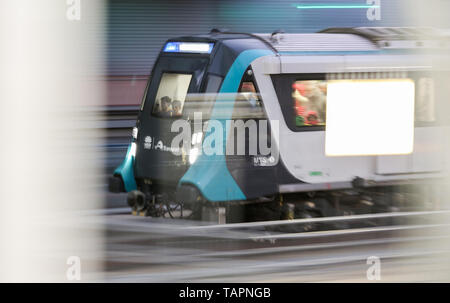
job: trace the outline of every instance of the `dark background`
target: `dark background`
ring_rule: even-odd
[[[177,36],[208,33],[212,28],[217,28],[254,33],[272,32],[280,28],[289,33],[312,33],[330,27],[387,26],[415,26],[418,18],[411,9],[413,5],[443,5],[443,11],[450,9],[450,1],[440,0],[381,0],[381,21],[370,21],[367,17],[367,8],[350,8],[340,9],[332,8],[298,9],[295,5],[308,4],[325,6],[330,5],[367,5],[365,0],[337,0],[307,1],[283,0],[279,1],[269,0],[229,0],[213,1],[199,0],[195,1],[179,0],[109,0],[107,14],[107,57],[106,76],[108,91],[108,105],[135,105],[140,104],[146,81],[152,66],[163,44],[168,38]],[[446,26],[441,24],[433,24],[433,26]]]

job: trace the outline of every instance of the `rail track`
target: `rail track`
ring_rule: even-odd
[[[430,281],[450,281],[450,216],[450,211],[414,211],[286,220],[224,224],[214,224],[195,221],[132,216],[128,208],[115,203],[116,207],[79,213],[85,223],[84,228],[89,229],[90,223],[101,223],[105,230],[104,261],[107,281],[123,282],[267,282],[366,281],[367,260],[368,256],[377,256],[383,261],[382,282],[391,281],[409,282]],[[106,152],[106,173],[110,173],[120,162],[126,151],[137,108],[106,109],[106,141],[102,147]],[[289,231],[289,227],[311,224],[320,228],[309,232]]]
[[[355,274],[356,268],[365,268],[366,260],[369,256],[377,256],[385,262],[390,262],[394,267],[405,262],[433,264],[450,256],[450,225],[448,219],[449,211],[393,213],[279,221],[257,222],[219,225],[207,224],[185,220],[174,220],[134,216],[116,213],[90,215],[85,218],[91,220],[102,219],[106,227],[105,262],[108,280],[120,282],[131,281],[141,282],[224,281],[318,281],[332,280],[336,275],[339,267],[350,276]],[[412,220],[409,224],[326,230],[298,233],[267,231],[264,227],[282,225],[297,224],[337,221],[363,221],[370,218],[408,218]],[[416,271],[411,267],[412,272],[409,277],[414,281],[423,281],[429,278],[423,276],[423,270]],[[365,281],[365,270],[359,272],[358,280]],[[398,278],[395,272],[390,277],[394,280]],[[440,275],[446,276],[439,270]]]

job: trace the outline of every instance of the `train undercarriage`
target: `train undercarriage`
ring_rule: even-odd
[[[434,183],[428,183],[367,187],[356,187],[348,189],[324,191],[277,194],[247,201],[210,202],[198,195],[194,201],[183,201],[183,196],[176,196],[174,187],[152,184],[142,184],[139,190],[129,192],[127,201],[132,210],[133,215],[142,216],[195,220],[222,224],[248,222],[305,219],[384,213],[426,211],[441,210],[439,201],[442,194],[442,187]],[[301,225],[301,231],[319,230],[326,225],[310,223]],[[356,226],[343,226],[339,223],[333,223],[333,228],[345,229]],[[395,223],[391,219],[387,224],[400,224],[397,218]],[[366,226],[372,223],[367,221],[359,224]],[[348,221],[343,225],[349,225]]]

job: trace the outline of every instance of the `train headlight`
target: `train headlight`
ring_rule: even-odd
[[[135,157],[136,151],[136,143],[132,142],[134,143],[131,143],[130,154],[131,156]]]
[[[192,135],[192,137],[191,141],[192,145],[200,144],[202,142],[202,138],[203,134],[202,132],[197,132]]]
[[[198,157],[199,152],[198,148],[194,148],[190,150],[189,157],[189,162],[191,165],[194,164]]]
[[[132,135],[133,139],[135,139],[136,141],[138,133],[138,129],[137,127],[133,127],[132,131]]]

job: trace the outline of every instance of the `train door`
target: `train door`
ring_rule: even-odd
[[[245,195],[249,199],[277,193],[276,166],[278,158],[278,153],[271,144],[271,126],[264,109],[263,101],[251,69],[248,69],[244,75],[241,81],[236,98],[232,116],[232,127],[230,127],[227,143],[227,165],[228,169]]]

